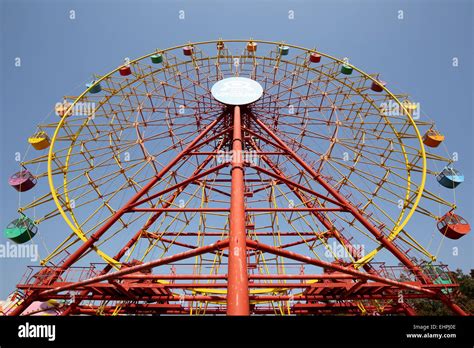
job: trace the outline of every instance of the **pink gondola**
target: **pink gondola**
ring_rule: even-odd
[[[37,182],[36,178],[27,170],[23,170],[14,174],[9,178],[8,183],[19,192],[24,192],[29,190],[35,186]]]
[[[25,310],[24,315],[37,316],[56,316],[60,315],[59,304],[59,303],[54,300],[44,301],[46,302],[36,301],[34,302]]]

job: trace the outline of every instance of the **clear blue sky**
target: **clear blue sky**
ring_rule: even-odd
[[[0,225],[2,229],[16,214],[18,195],[5,182],[17,168],[13,153],[26,151],[28,137],[64,95],[77,95],[93,73],[104,74],[122,63],[124,57],[134,58],[154,50],[193,41],[221,38],[229,39],[254,38],[287,42],[320,50],[338,57],[349,57],[351,63],[368,72],[380,72],[393,91],[409,93],[414,100],[420,102],[422,109],[447,136],[446,142],[449,152],[459,152],[459,167],[465,173],[466,181],[456,195],[460,214],[473,223],[473,120],[473,2],[456,0],[362,1],[259,0],[221,1],[197,0],[149,1],[141,0],[117,1],[93,0],[72,1],[66,0],[48,1],[0,0],[1,49],[0,64],[0,166],[1,172],[0,199]],[[459,241],[447,241],[439,259],[454,268],[474,269],[473,255],[474,233]],[[4,298],[19,280],[30,261],[26,259],[0,259],[0,298]],[[43,236],[51,247],[65,235],[65,226],[58,217]],[[412,235],[431,234],[436,227],[423,225]],[[14,67],[14,57],[21,57],[22,67]],[[452,246],[459,246],[459,256],[451,256]],[[452,67],[452,57],[459,57],[459,67]],[[185,10],[185,20],[179,20],[179,10]],[[69,10],[75,10],[76,19],[69,19]],[[404,12],[404,20],[397,19],[399,9]],[[294,10],[294,21],[287,18],[290,10]],[[2,234],[0,243],[7,242]]]

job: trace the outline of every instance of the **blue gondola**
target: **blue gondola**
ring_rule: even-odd
[[[452,189],[456,187],[464,181],[464,176],[462,173],[455,169],[451,167],[446,167],[444,170],[437,175],[437,181],[444,187]]]
[[[289,47],[287,46],[279,46],[278,48],[280,55],[288,55],[289,51]]]
[[[93,81],[87,84],[86,85],[87,88],[90,88],[89,92],[92,94],[95,94],[100,92],[101,91],[101,87],[100,83],[95,82],[97,81]]]

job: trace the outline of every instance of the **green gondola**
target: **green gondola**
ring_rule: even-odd
[[[36,234],[38,229],[35,223],[29,218],[24,215],[14,220],[5,228],[4,232],[4,236],[9,239],[18,244],[24,243],[32,239]]]
[[[344,64],[345,65],[342,65],[341,69],[341,73],[345,74],[346,75],[351,75],[353,71],[353,68],[349,66]]]
[[[157,64],[162,63],[163,59],[163,56],[160,54],[155,54],[150,57],[153,64]]]
[[[453,282],[448,273],[441,268],[441,267],[428,264],[426,264],[423,268],[423,269],[427,275],[431,278],[434,284],[442,284],[449,285],[453,283]],[[447,288],[442,290],[443,293],[447,294],[452,292],[452,288]]]

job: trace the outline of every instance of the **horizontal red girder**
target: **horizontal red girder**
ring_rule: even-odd
[[[334,300],[347,302],[365,300],[398,300],[398,294],[380,294],[352,294],[348,296],[344,294],[318,294],[312,295],[308,294],[300,295],[249,295],[249,299],[253,301],[321,301]],[[143,300],[160,302],[167,301],[171,302],[182,301],[200,301],[205,302],[226,301],[226,295],[188,295],[180,296],[172,295],[147,295],[143,296]],[[106,300],[111,301],[119,301],[130,300],[127,296],[121,295],[99,294],[74,295],[75,299],[98,301]],[[426,295],[409,293],[404,294],[404,299],[418,299],[427,298]],[[54,294],[47,299],[57,299],[66,300],[72,297],[68,294]]]
[[[328,304],[300,305],[296,304],[289,307],[285,305],[281,307],[282,313],[287,314],[289,310],[291,314],[303,314],[325,312],[332,312],[354,314],[360,314],[360,308],[355,304],[348,305],[344,304]],[[145,314],[150,313],[173,314],[181,315],[196,311],[196,309],[177,305],[172,306],[160,304],[148,304],[141,306],[122,306],[119,312],[121,314]],[[74,313],[94,315],[100,310],[101,313],[110,314],[114,313],[117,314],[117,310],[116,306],[108,306],[104,307],[94,306],[79,306]],[[258,307],[251,309],[251,313],[256,314],[281,314],[280,309],[268,306],[262,308]],[[209,307],[203,310],[198,313],[226,315],[226,311],[225,307]],[[405,312],[402,306],[386,305],[383,309],[383,314]],[[379,308],[368,305],[364,307],[369,313],[378,312]]]
[[[208,152],[202,151],[204,152],[190,152],[187,154],[192,155],[213,155],[218,156],[226,152],[212,151],[214,152]],[[274,151],[258,152],[254,151],[253,153],[260,155],[284,155],[287,153]],[[244,150],[244,154],[246,153]]]
[[[248,279],[351,279],[355,278],[351,275],[339,274],[250,274]],[[228,277],[224,274],[181,274],[183,275],[163,274],[159,275],[159,274],[144,275],[138,274],[131,274],[122,277],[119,279],[140,279],[144,280],[169,279],[171,280],[176,279],[225,279]]]
[[[118,283],[128,289],[162,289],[201,288],[227,288],[227,282],[213,283],[203,283],[193,282],[189,283],[175,282],[169,283],[143,282],[132,282],[130,278],[129,282]],[[324,282],[310,283],[306,282],[290,283],[279,282],[263,283],[249,282],[249,288],[309,288],[313,289],[318,288],[349,288],[357,284],[347,279],[346,282]],[[116,288],[116,283],[92,283],[82,286],[78,284],[70,282],[57,282],[50,285],[29,285],[19,284],[17,288],[24,289],[32,289],[45,290],[54,289],[58,287],[67,287],[71,289],[96,288],[94,289],[109,288]],[[450,287],[456,287],[456,284],[449,285],[445,284],[422,284],[415,282],[404,282],[403,285],[419,286],[423,289],[442,289]],[[398,288],[395,286],[386,284],[379,282],[363,283],[359,288]]]
[[[297,232],[278,232],[280,231],[268,232],[256,231],[251,233],[253,237],[254,236],[304,236],[327,235],[327,232],[306,231],[306,232],[301,231]],[[157,235],[170,236],[214,236],[221,237],[227,235],[227,231],[217,232],[208,232],[204,231],[200,232],[176,232],[160,231],[158,232],[152,232]]]
[[[204,208],[131,208],[128,212],[229,212],[231,208],[217,208],[208,207]],[[303,207],[297,207],[295,208],[245,208],[245,211],[250,212],[303,212],[307,211],[311,212],[316,211],[326,212],[341,211],[345,211],[345,208],[335,207],[336,208],[318,207],[311,208]]]

